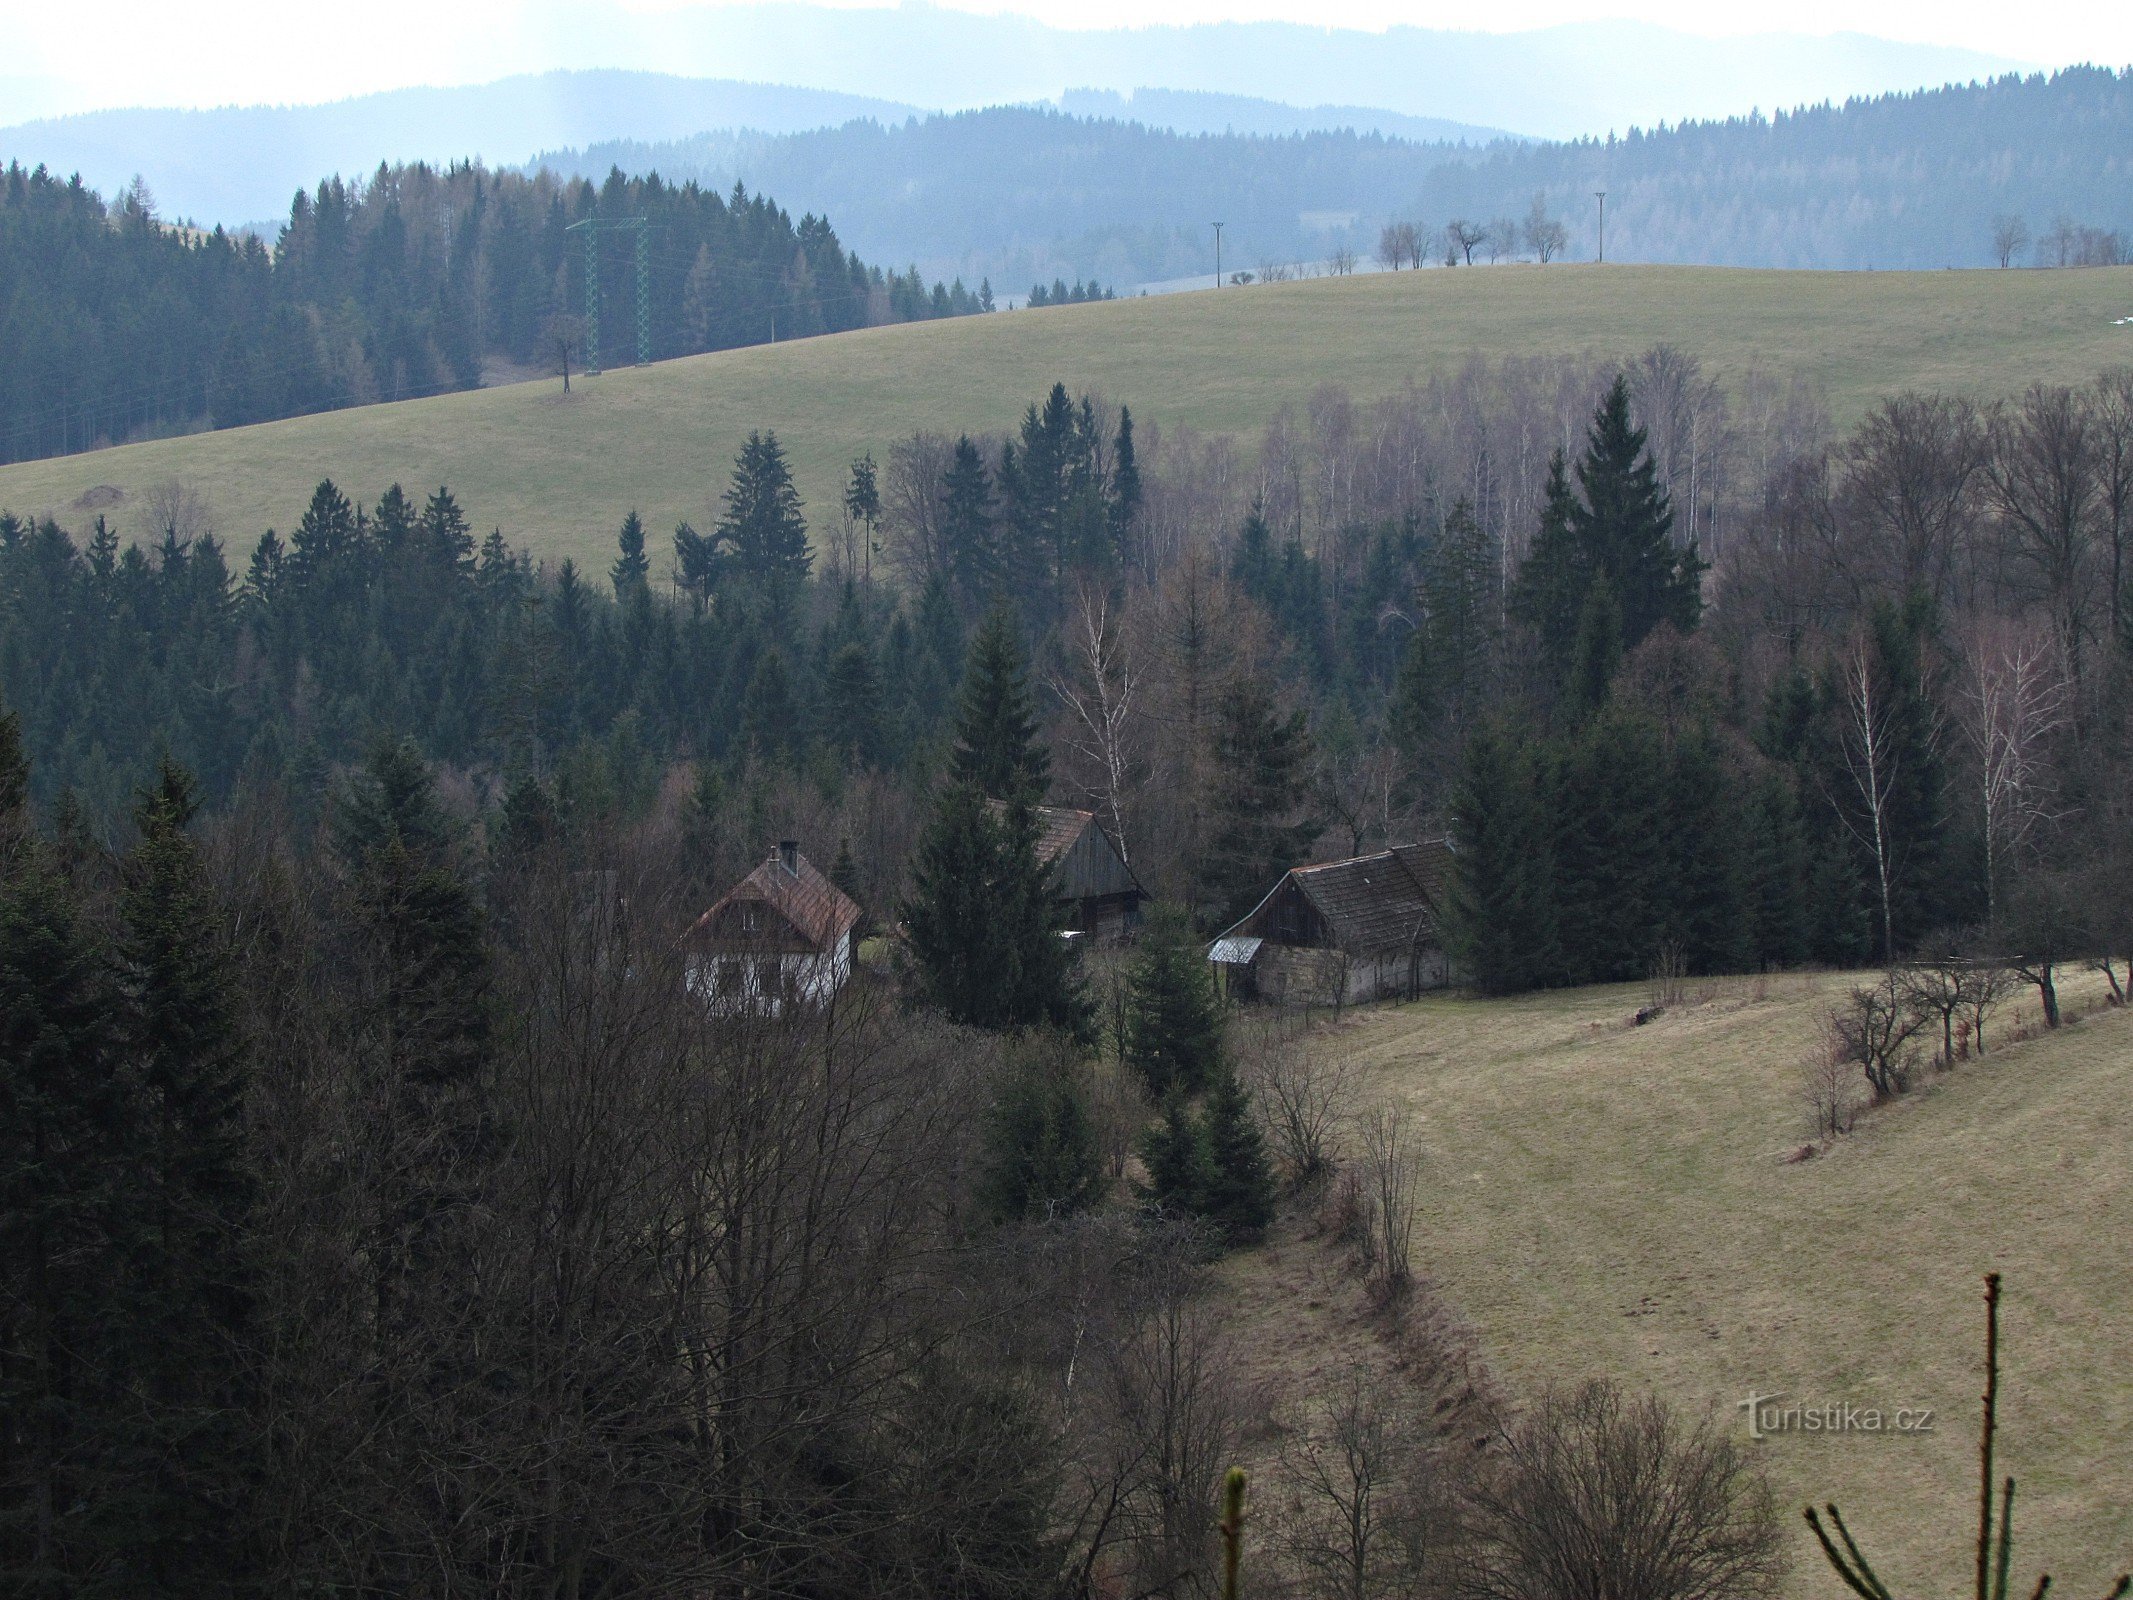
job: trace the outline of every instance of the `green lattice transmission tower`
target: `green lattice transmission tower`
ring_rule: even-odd
[[[651,354],[649,234],[652,224],[644,217],[610,218],[590,217],[570,225],[565,231],[584,233],[586,246],[584,270],[585,310],[585,371],[597,374],[601,369],[599,348],[602,306],[599,272],[601,235],[606,234],[627,234],[635,236],[637,365],[649,364]]]

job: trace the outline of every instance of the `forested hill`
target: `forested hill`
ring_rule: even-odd
[[[488,362],[544,365],[583,341],[585,238],[569,225],[592,216],[650,219],[648,331],[653,358],[979,310],[981,295],[872,268],[844,249],[826,216],[793,217],[764,194],[720,193],[613,174],[602,184],[471,168],[382,167],[365,183],[330,180],[297,197],[274,250],[253,237],[168,228],[134,192],[108,203],[87,187],[10,165],[0,180],[0,462],[27,459],[145,436],[248,423],[477,385]],[[635,242],[609,234],[603,242],[601,347],[609,363],[636,357]]]
[[[1446,222],[1525,218],[1536,195],[1570,227],[1570,255],[1594,254],[1593,190],[1607,189],[1608,255],[1618,260],[1836,269],[1990,265],[1995,218],[2021,216],[2031,239],[2017,258],[2025,262],[2061,219],[2105,233],[2133,229],[2133,74],[2086,67],[2018,77],[1566,143],[1430,144],[1331,130],[1284,137],[1185,135],[1129,121],[1006,108],[883,126],[870,122],[777,137],[727,133],[662,144],[610,143],[547,155],[536,165],[566,175],[651,170],[721,188],[738,178],[837,217],[855,247],[1002,284],[1090,276],[1125,285],[1184,276],[1209,266],[1209,221],[1224,218],[1226,255],[1238,267],[1322,259],[1344,247],[1369,255],[1386,222],[1412,221],[1441,238]],[[2057,240],[2041,259],[2059,263]]]

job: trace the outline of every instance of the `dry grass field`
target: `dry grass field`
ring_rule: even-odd
[[[1909,1098],[1868,1115],[1826,1155],[1788,1163],[1808,1131],[1800,1064],[1821,1012],[1848,980],[1830,976],[1728,981],[1644,1029],[1626,1025],[1643,990],[1607,987],[1491,1003],[1449,998],[1355,1014],[1324,1039],[1366,1064],[1371,1093],[1403,1097],[1423,1120],[1429,1152],[1417,1261],[1514,1398],[1548,1382],[1608,1373],[1747,1436],[1741,1401],[1752,1392],[1875,1408],[1932,1407],[1930,1434],[1783,1435],[1754,1444],[1791,1519],[1808,1499],[1836,1498],[1897,1594],[1957,1593],[1968,1580],[1982,1336],[1981,1274],[2005,1272],[2002,1452],[2021,1483],[2016,1516],[2019,1582],[2048,1562],[2059,1594],[2100,1596],[2133,1556],[2133,1014],[2100,1009],[2100,978],[2070,984],[2086,1015],[2058,1033],[2008,1045],[1928,1080]],[[1353,1294],[1295,1243],[1236,1260],[1230,1285],[1267,1360],[1343,1363],[1364,1338]],[[1841,1593],[1796,1520],[1794,1596]],[[2038,1009],[2028,994],[2016,1004],[2033,1027]]]
[[[425,488],[449,482],[482,532],[493,525],[545,557],[571,555],[603,572],[622,513],[636,505],[661,541],[677,519],[704,520],[748,429],[774,427],[793,451],[802,494],[819,526],[829,525],[847,461],[916,429],[1002,429],[1055,380],[1129,403],[1142,419],[1214,432],[1247,432],[1330,381],[1368,398],[1475,356],[1630,355],[1668,341],[1727,375],[1755,366],[1818,384],[1840,421],[1856,416],[1877,396],[1912,385],[1996,397],[2036,380],[2079,381],[2132,354],[2133,269],[1879,273],[1774,272],[1690,267],[1559,265],[1397,273],[1268,285],[897,327],[678,360],[579,380],[567,399],[553,380],[377,406],[0,468],[0,506],[84,526],[98,507],[132,531],[144,490],[176,477],[200,488],[226,541],[242,553],[265,526],[289,529],[321,475],[371,500],[393,480]]]

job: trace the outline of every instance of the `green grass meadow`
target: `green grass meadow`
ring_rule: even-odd
[[[707,522],[733,456],[750,428],[775,428],[792,453],[802,494],[817,528],[830,527],[846,461],[917,429],[1004,429],[1055,379],[1129,404],[1141,420],[1246,435],[1328,382],[1370,399],[1476,356],[1630,355],[1667,341],[1730,377],[1754,367],[1817,384],[1840,423],[1857,416],[1879,395],[1911,386],[1997,397],[2038,381],[2080,381],[2132,354],[2133,268],[1891,273],[1782,272],[1684,267],[1552,264],[1322,279],[894,327],[689,358],[577,379],[568,398],[554,379],[376,406],[0,468],[0,509],[51,515],[80,530],[100,508],[125,532],[140,532],[144,491],[178,478],[205,494],[217,532],[241,555],[265,526],[289,529],[322,475],[367,500],[396,480],[413,490],[448,482],[482,533],[493,525],[538,554],[604,567],[621,514],[637,506],[660,540],[677,519]]]

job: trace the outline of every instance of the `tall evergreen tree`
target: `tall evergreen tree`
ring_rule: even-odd
[[[1201,889],[1208,906],[1229,919],[1241,914],[1301,857],[1319,830],[1308,809],[1309,734],[1301,711],[1281,715],[1270,688],[1259,678],[1239,675],[1226,684],[1218,703],[1215,732],[1212,835],[1201,873]]]
[[[111,1338],[128,1308],[117,1287],[124,1256],[111,1235],[124,1163],[124,1115],[118,1096],[98,955],[82,926],[67,884],[34,834],[26,808],[28,775],[13,714],[0,714],[0,1579],[13,1594],[58,1596],[94,1592],[95,1576],[133,1553],[124,1516],[107,1508],[125,1490],[127,1462],[113,1450],[113,1430],[122,1414],[110,1366]]]
[[[998,1221],[1051,1220],[1089,1209],[1101,1199],[1105,1186],[1103,1160],[1084,1096],[1072,1076],[1037,1062],[1012,1071],[989,1115],[984,1168],[979,1187],[980,1202]]]
[[[255,1188],[243,1123],[249,1071],[234,1019],[228,953],[211,933],[218,920],[188,828],[196,807],[191,779],[166,761],[135,812],[140,840],[124,864],[119,952],[121,1043],[129,1112],[127,1312],[121,1368],[131,1393],[133,1468],[122,1511],[136,1541],[136,1593],[181,1596],[234,1595],[252,1588],[250,1497],[258,1463],[252,1457],[249,1382],[255,1271],[250,1252]]]
[[[1174,1215],[1197,1215],[1216,1178],[1212,1151],[1205,1123],[1193,1113],[1182,1090],[1174,1090],[1164,1099],[1162,1120],[1143,1134],[1139,1152],[1148,1178],[1139,1188],[1144,1199]]]
[[[1589,554],[1574,526],[1578,508],[1564,457],[1559,449],[1550,457],[1539,523],[1511,594],[1511,609],[1530,631],[1536,647],[1535,667],[1542,684],[1551,693],[1569,678],[1575,644],[1593,574]]]
[[[941,532],[948,581],[967,609],[993,603],[1004,575],[998,541],[992,482],[979,451],[966,434],[959,437],[942,485]]]
[[[1485,993],[1511,993],[1545,982],[1559,968],[1551,884],[1554,850],[1532,758],[1517,727],[1485,723],[1470,737],[1461,779],[1453,797],[1452,820],[1456,847],[1450,892],[1451,932],[1458,963],[1468,980]]]
[[[918,851],[912,891],[901,912],[915,965],[915,997],[960,1024],[1011,1032],[1045,1026],[1084,1040],[1092,1030],[1092,1010],[1081,987],[1074,945],[1063,937],[1069,909],[1057,895],[1050,870],[1037,859],[1037,832],[1031,807],[1021,799],[992,805],[972,781],[954,778],[945,785]]]
[[[1249,1094],[1227,1063],[1216,1072],[1207,1096],[1205,1118],[1209,1173],[1196,1210],[1223,1230],[1225,1236],[1233,1245],[1261,1239],[1274,1216],[1275,1179],[1262,1134],[1253,1113]]]
[[[637,512],[633,507],[623,521],[617,538],[618,554],[610,569],[610,582],[617,599],[627,599],[647,587],[649,580],[649,562],[645,552],[645,529]]]
[[[1633,424],[1627,378],[1618,374],[1596,412],[1577,474],[1581,500],[1571,509],[1571,529],[1584,550],[1592,574],[1606,576],[1620,611],[1623,650],[1632,652],[1654,627],[1666,622],[1686,633],[1700,621],[1702,563],[1693,545],[1679,552],[1672,546],[1673,511],[1647,449],[1647,433]]]
[[[404,741],[381,743],[336,799],[331,836],[348,924],[346,955],[361,1036],[353,1043],[371,1057],[384,1097],[368,1128],[385,1206],[383,1232],[373,1264],[379,1317],[395,1326],[416,1312],[408,1297],[417,1292],[442,1292],[438,1274],[451,1270],[452,1251],[444,1240],[471,1199],[495,1137],[484,1084],[490,1043],[489,962],[480,907],[456,868],[454,831],[435,794],[432,776],[414,748]]]
[[[717,529],[741,575],[762,587],[782,594],[806,578],[812,562],[802,509],[783,448],[774,432],[751,432],[735,464]]]
[[[1026,662],[1012,616],[1003,608],[994,609],[973,639],[964,673],[952,771],[958,781],[973,785],[985,797],[1034,805],[1042,801],[1049,778],[1050,757],[1037,737],[1036,713],[1028,684]]]
[[[1206,960],[1182,911],[1159,906],[1144,924],[1129,978],[1123,1057],[1158,1103],[1174,1090],[1196,1094],[1215,1078],[1223,1061],[1220,1019]]]

